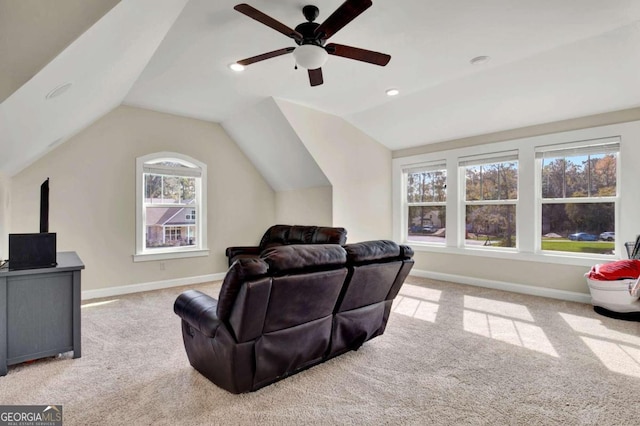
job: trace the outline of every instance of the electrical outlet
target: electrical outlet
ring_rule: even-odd
[[[165,264],[164,262],[160,262],[160,270],[165,270]]]

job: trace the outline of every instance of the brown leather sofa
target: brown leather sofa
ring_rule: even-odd
[[[269,248],[258,258],[238,259],[227,272],[217,300],[199,291],[191,290],[182,293],[174,303],[174,312],[181,317],[183,340],[190,364],[214,383],[232,393],[241,393],[255,390],[350,350],[356,350],[366,341],[384,332],[394,299],[413,265],[411,248],[384,240],[345,245],[286,245]]]
[[[259,246],[246,246],[228,247],[225,254],[228,258],[229,266],[236,260],[240,258],[258,258],[261,252],[268,248],[281,245],[302,244],[334,244],[345,245],[347,237],[347,232],[344,228],[338,227],[325,227],[293,225],[274,225],[267,230],[261,239]]]

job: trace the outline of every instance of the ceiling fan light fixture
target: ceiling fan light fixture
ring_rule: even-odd
[[[246,68],[242,65],[237,63],[233,63],[229,65],[229,68],[235,72],[241,72]]]
[[[324,65],[328,58],[328,54],[323,47],[311,44],[306,44],[297,47],[293,52],[293,55],[297,65],[303,68],[310,70],[321,68]]]

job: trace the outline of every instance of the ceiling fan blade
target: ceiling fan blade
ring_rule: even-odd
[[[293,52],[295,50],[294,46],[285,48],[269,52],[252,57],[241,60],[236,62],[237,63],[244,66],[248,65],[264,60],[279,56]]]
[[[337,9],[321,24],[316,28],[315,33],[318,39],[326,40],[332,36],[372,5],[372,0],[347,0]]]
[[[302,40],[303,36],[298,32],[292,29],[271,17],[247,4],[243,3],[235,6],[234,9],[259,22],[295,40]]]
[[[316,68],[318,69],[309,69],[308,72],[311,87],[312,86],[317,86],[323,84],[323,77],[321,68]]]
[[[364,49],[338,44],[330,43],[325,46],[325,48],[329,54],[365,62],[381,66],[387,65],[391,58],[390,55]]]

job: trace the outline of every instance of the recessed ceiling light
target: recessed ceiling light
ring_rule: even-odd
[[[395,96],[399,94],[400,93],[398,89],[393,88],[386,90],[387,97],[388,96]]]
[[[471,59],[470,62],[473,65],[478,65],[486,63],[491,59],[489,56],[478,56]]]
[[[237,63],[233,63],[229,65],[229,67],[230,69],[236,72],[240,72],[244,70],[245,68],[244,66]]]
[[[45,98],[47,99],[51,99],[60,96],[70,88],[72,84],[73,83],[69,82],[56,87],[46,94]]]

